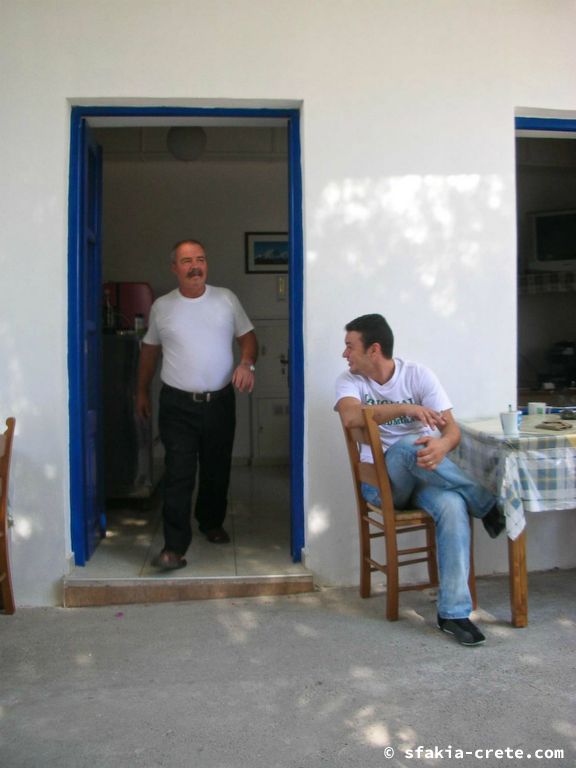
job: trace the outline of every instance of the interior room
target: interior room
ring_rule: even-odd
[[[288,240],[288,162],[286,125],[261,121],[256,125],[236,125],[223,120],[201,125],[147,125],[94,128],[94,138],[103,150],[102,270],[102,330],[103,448],[106,482],[106,535],[87,564],[74,570],[74,579],[138,578],[160,574],[150,563],[162,546],[161,497],[163,454],[158,432],[156,409],[148,427],[134,419],[134,400],[139,347],[153,299],[177,287],[170,266],[170,250],[176,241],[189,237],[202,241],[208,254],[209,284],[227,286],[238,296],[255,327],[260,346],[255,389],[251,395],[237,394],[237,426],[226,528],[232,539],[231,545],[214,545],[195,534],[183,578],[297,575],[305,570],[290,557],[289,426],[288,365],[289,277],[287,259],[271,266],[254,259],[254,244],[264,233],[280,242]],[[153,389],[156,402],[160,386],[158,374]]]
[[[516,138],[519,290],[518,305],[518,404],[524,406],[529,401],[542,401],[551,406],[576,405],[576,134],[542,133],[523,135]]]

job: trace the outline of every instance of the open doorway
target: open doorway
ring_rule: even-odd
[[[525,407],[529,401],[546,402],[549,407],[576,406],[576,304],[574,300],[576,285],[576,121],[562,119],[516,118],[516,159],[518,255],[518,404]]]
[[[240,297],[265,345],[261,359],[279,369],[279,377],[270,369],[252,398],[239,398],[237,436],[234,453],[238,494],[260,495],[275,476],[288,500],[285,536],[292,560],[299,561],[302,544],[302,381],[301,298],[302,290],[299,145],[297,112],[272,110],[252,116],[211,112],[209,118],[199,110],[179,110],[177,115],[131,114],[118,118],[115,109],[81,108],[76,119],[89,120],[96,142],[104,148],[103,231],[101,250],[101,283],[147,283],[156,297],[173,288],[167,255],[173,242],[186,236],[197,237],[205,243],[209,254],[211,284],[228,286]],[[286,272],[257,274],[246,268],[246,232],[274,232],[290,234],[290,257]],[[203,159],[186,163],[171,155],[165,139],[171,126],[185,122],[201,126],[207,138]],[[72,513],[76,518],[81,512],[77,497]],[[275,348],[281,338],[286,340],[286,348]],[[118,322],[120,332],[133,330]],[[71,314],[80,314],[71,300]],[[81,482],[73,470],[73,483]],[[72,401],[75,394],[72,376]]]

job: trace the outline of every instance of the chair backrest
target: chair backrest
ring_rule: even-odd
[[[343,424],[347,447],[354,481],[356,497],[360,507],[366,506],[361,490],[361,483],[365,482],[377,488],[382,502],[381,507],[384,516],[394,514],[394,508],[391,489],[388,475],[378,426],[374,418],[374,409],[366,406],[363,410],[364,427],[347,427]],[[373,463],[361,461],[361,445],[367,445],[371,451]]]
[[[15,419],[11,417],[6,420],[7,430],[0,435],[0,596],[1,600],[0,605],[4,613],[11,614],[15,613],[15,608],[10,569],[10,562],[8,544],[7,500],[8,496],[9,474],[15,423]]]
[[[363,410],[365,429],[376,472],[377,486],[379,491],[383,509],[394,512],[394,506],[391,488],[382,444],[378,425],[374,418],[375,409],[371,407],[367,407]]]
[[[6,521],[9,471],[10,467],[13,439],[15,427],[15,417],[9,417],[6,421],[7,428],[4,433],[0,434],[0,525],[4,526]]]

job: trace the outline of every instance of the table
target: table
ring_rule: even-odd
[[[453,458],[464,470],[496,495],[504,511],[508,541],[512,626],[525,627],[528,623],[528,592],[527,588],[525,512],[538,512],[576,508],[576,422],[565,422],[575,425],[564,432],[551,432],[537,427],[545,421],[560,420],[560,415],[523,416],[518,437],[503,436],[499,418],[472,422],[459,422],[462,436],[460,446],[453,452]]]

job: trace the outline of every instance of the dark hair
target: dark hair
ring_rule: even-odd
[[[206,250],[201,242],[195,239],[191,239],[187,238],[179,241],[174,244],[170,253],[170,258],[172,263],[175,263],[176,259],[176,251],[181,245],[188,244],[200,246],[205,252]]]
[[[383,356],[388,359],[391,359],[393,354],[394,338],[393,333],[389,325],[383,316],[379,314],[367,314],[359,317],[348,323],[345,327],[346,331],[351,332],[359,332],[365,349],[376,343],[380,345]]]

